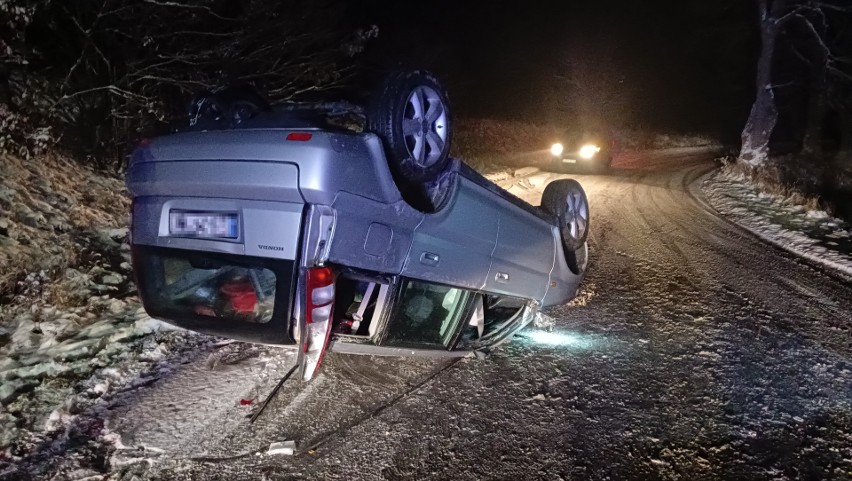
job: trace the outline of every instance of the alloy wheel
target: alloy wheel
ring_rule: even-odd
[[[440,160],[442,153],[445,148],[448,134],[447,123],[447,109],[437,91],[427,86],[421,86],[412,90],[407,100],[403,121],[403,134],[408,151],[412,159],[418,164],[425,167],[431,166]]]

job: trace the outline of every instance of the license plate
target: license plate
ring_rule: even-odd
[[[567,158],[562,160],[564,164],[565,163],[571,163],[573,164],[577,162],[577,160],[575,159]]]
[[[220,238],[237,239],[239,235],[239,218],[237,213],[207,212],[194,212],[172,211],[169,216],[169,230],[171,235],[180,236],[206,238]]]

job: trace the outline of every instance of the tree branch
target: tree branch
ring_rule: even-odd
[[[825,42],[823,36],[816,29],[811,21],[807,17],[803,15],[797,14],[796,18],[800,19],[811,34],[813,39],[817,44],[823,52],[824,58],[828,58],[831,57],[831,50]]]
[[[169,7],[189,9],[205,11],[212,16],[218,19],[228,21],[234,21],[237,20],[224,17],[214,12],[210,7],[198,5],[189,5],[173,1],[161,0],[143,0],[144,3],[162,7]]]

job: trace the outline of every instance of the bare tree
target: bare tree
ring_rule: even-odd
[[[826,113],[829,108],[835,111],[849,110],[850,106],[848,99],[848,89],[852,81],[852,61],[847,57],[840,56],[839,52],[849,51],[851,37],[848,29],[852,26],[852,7],[843,8],[835,7],[828,12],[823,5],[823,10],[814,10],[810,16],[802,19],[800,27],[804,32],[803,37],[808,40],[804,53],[795,47],[796,55],[808,66],[808,100],[807,123],[803,146],[806,152],[822,155]]]
[[[757,67],[756,90],[756,97],[742,133],[742,145],[739,161],[751,167],[758,167],[765,163],[769,154],[769,142],[778,119],[778,114],[772,82],[772,66],[778,34],[780,30],[779,20],[786,8],[785,0],[758,0],[761,48]]]
[[[779,37],[789,29],[795,28],[803,32],[803,36],[810,45],[806,50],[796,50],[799,56],[812,64],[811,73],[809,119],[810,128],[805,140],[808,146],[820,141],[822,117],[825,105],[826,75],[833,75],[852,79],[840,66],[846,61],[834,53],[826,37],[829,16],[835,14],[846,14],[852,12],[852,5],[818,0],[757,0],[760,22],[760,32],[761,48],[757,66],[756,97],[742,133],[742,146],[739,158],[740,163],[750,168],[759,168],[765,164],[769,156],[769,144],[779,116],[776,102],[773,69],[776,58],[776,48]]]
[[[237,83],[251,84],[266,92],[274,102],[336,89],[345,84],[353,69],[350,58],[363,49],[364,42],[377,33],[374,29],[354,30],[346,15],[346,4],[332,0],[254,0],[250,2],[213,0],[78,0],[70,3],[63,0],[9,0],[21,4],[34,5],[35,14],[26,31],[26,42],[17,42],[26,61],[18,63],[15,69],[44,79],[50,88],[39,95],[47,104],[42,113],[74,140],[73,147],[105,166],[123,157],[128,142],[138,138],[140,131],[155,124],[164,125],[181,114],[192,92]],[[25,31],[18,28],[10,38],[19,40]]]

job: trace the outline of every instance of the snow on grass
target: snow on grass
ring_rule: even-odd
[[[800,205],[779,195],[759,191],[745,176],[724,169],[709,176],[704,182],[702,187],[711,205],[722,214],[765,240],[810,260],[848,274],[852,276],[852,225],[823,211]]]
[[[80,235],[110,228],[119,228],[125,223],[130,204],[120,179],[101,175],[61,157],[51,156],[28,160],[4,155],[0,160],[4,168],[0,172],[0,269],[0,296],[4,289],[14,289],[14,283],[27,273],[62,269],[74,263],[82,249],[80,245]]]
[[[147,316],[137,300],[132,279],[126,223],[129,206],[122,180],[94,172],[58,155],[26,160],[4,155],[0,175],[0,478],[40,478],[27,467],[70,446],[88,446],[90,441],[108,437],[100,414],[117,394],[158,379],[180,353],[212,342],[208,338],[178,331]],[[65,477],[75,479],[97,474],[81,466],[71,466]],[[107,449],[108,441],[94,442],[98,450]],[[79,459],[99,459],[97,454]]]
[[[179,449],[168,443],[171,427],[188,434],[210,423],[221,425],[243,421],[245,415],[277,379],[292,356],[242,343],[222,342],[215,338],[186,332],[148,317],[135,295],[135,287],[131,279],[126,229],[107,228],[85,234],[83,253],[65,270],[29,272],[19,283],[8,304],[0,305],[0,433],[0,479],[31,479],[101,479],[107,470],[132,470],[159,460],[163,453],[160,444],[170,448],[170,454]],[[150,384],[169,386],[159,391],[165,398],[150,395]],[[203,443],[183,438],[182,448],[202,447]],[[253,360],[235,367],[246,355]],[[217,394],[197,397],[198,392]],[[175,416],[162,417],[163,411]],[[241,399],[251,401],[243,407]]]

